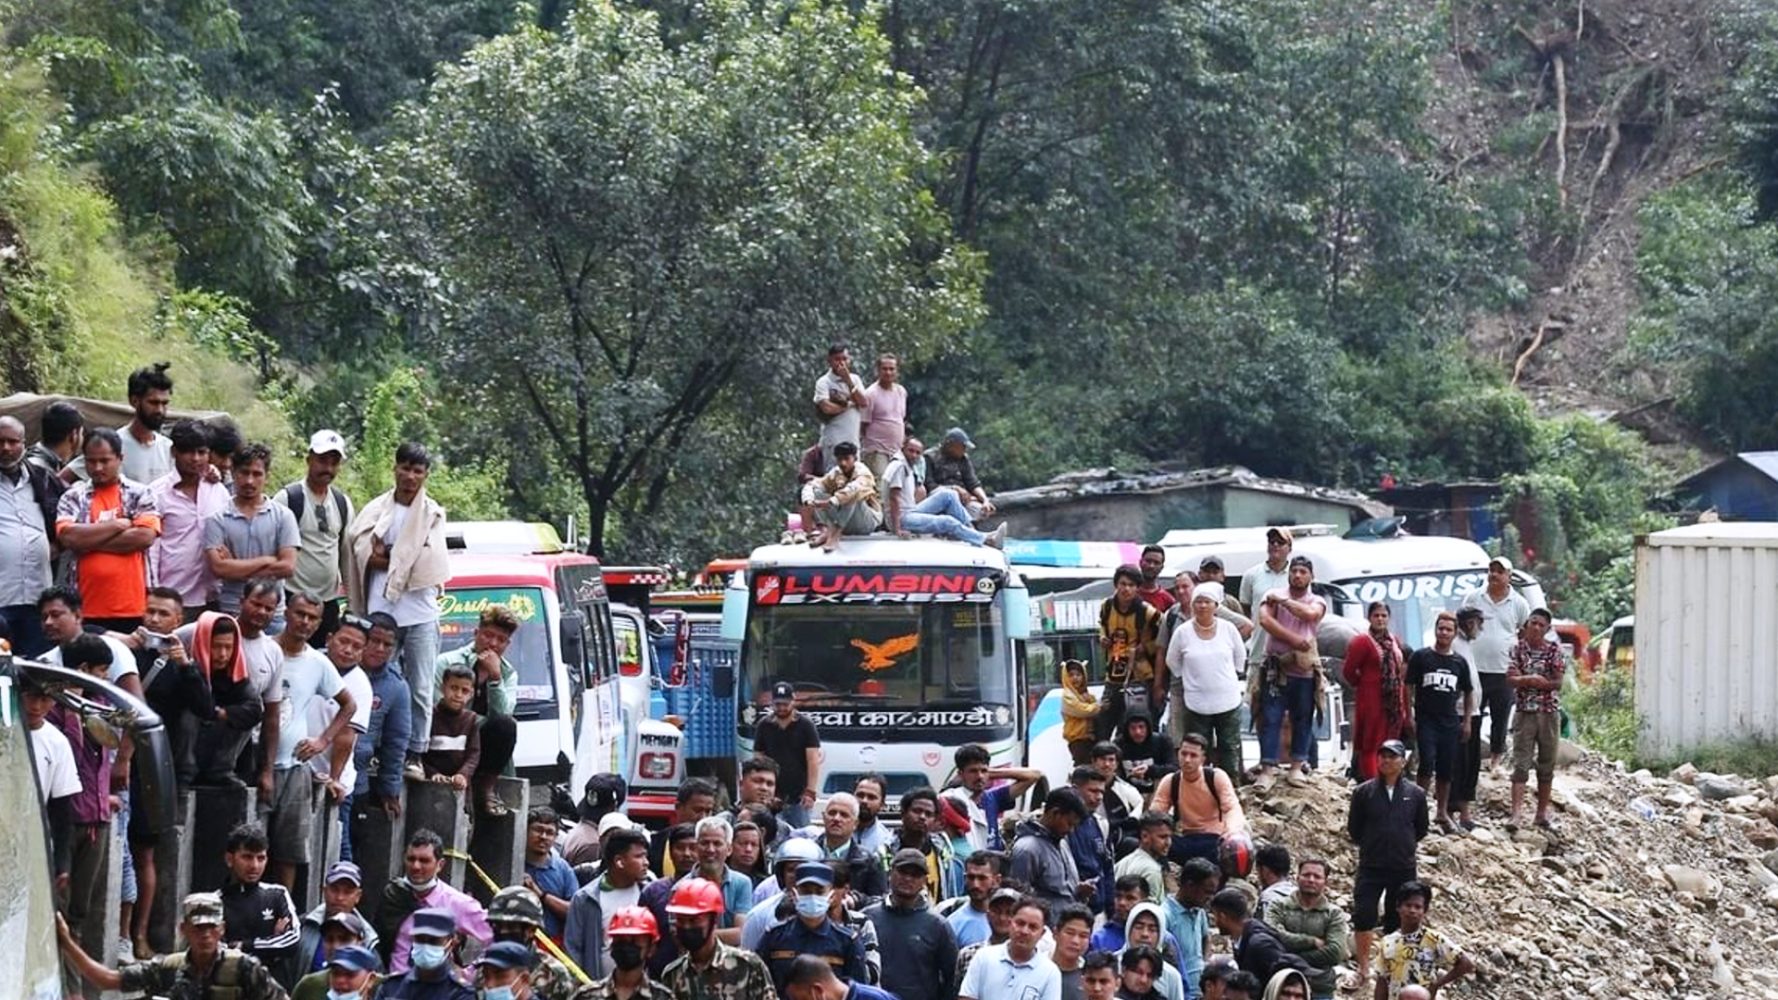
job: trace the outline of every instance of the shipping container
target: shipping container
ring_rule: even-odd
[[[1703,745],[1760,736],[1778,737],[1778,522],[1704,523],[1653,533],[1637,539],[1635,573],[1635,700],[1644,724],[1638,745],[1645,754],[1666,755]]]

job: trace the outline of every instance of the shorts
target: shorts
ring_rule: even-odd
[[[1374,931],[1380,925],[1385,934],[1398,930],[1397,898],[1400,885],[1417,877],[1415,869],[1393,870],[1369,870],[1361,868],[1356,874],[1353,892],[1352,929],[1356,931]],[[1378,906],[1380,898],[1383,905],[1380,922]]]
[[[1512,761],[1512,782],[1524,784],[1534,766],[1540,781],[1550,780],[1554,772],[1559,735],[1559,717],[1554,712],[1529,712],[1521,710],[1515,713],[1513,720]]]
[[[1434,775],[1441,784],[1452,781],[1457,769],[1460,722],[1455,720],[1434,722],[1421,719],[1418,726],[1417,745],[1420,756],[1420,773]]]
[[[312,769],[305,763],[275,770],[273,796],[269,805],[266,826],[269,845],[268,856],[271,861],[299,865],[310,863],[313,822],[317,807],[316,791],[319,786],[314,782]]]

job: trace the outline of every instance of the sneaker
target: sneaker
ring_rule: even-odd
[[[988,547],[999,549],[1004,547],[1007,531],[1007,525],[1003,522],[985,539],[984,544]]]
[[[403,774],[406,778],[418,781],[423,781],[427,779],[421,762],[417,759],[410,759],[404,768]]]

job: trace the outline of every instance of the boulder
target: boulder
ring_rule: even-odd
[[[1714,876],[1700,869],[1676,864],[1669,864],[1662,867],[1661,872],[1671,887],[1677,892],[1685,892],[1701,900],[1714,899],[1720,892],[1720,884]]]
[[[1778,873],[1778,849],[1775,849],[1762,856],[1761,860],[1765,867],[1774,873]]]
[[[1696,775],[1692,783],[1704,800],[1721,801],[1732,799],[1745,793],[1745,789],[1739,781],[1717,775],[1704,774]]]
[[[1692,783],[1698,775],[1698,769],[1692,764],[1687,762],[1673,769],[1669,774],[1670,780],[1688,784]]]

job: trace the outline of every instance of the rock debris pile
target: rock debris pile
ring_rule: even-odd
[[[1421,845],[1420,877],[1435,888],[1432,922],[1455,936],[1479,967],[1477,979],[1456,987],[1459,996],[1510,998],[1770,997],[1778,1000],[1778,776],[1760,780],[1698,772],[1688,764],[1665,777],[1625,769],[1590,753],[1574,753],[1555,781],[1556,829],[1507,831],[1509,785],[1504,775],[1483,777],[1475,832],[1456,837],[1433,831]],[[1256,839],[1285,843],[1297,858],[1312,853],[1328,857],[1335,869],[1329,885],[1349,891],[1357,858],[1344,834],[1348,784],[1329,774],[1247,787],[1240,793]]]

